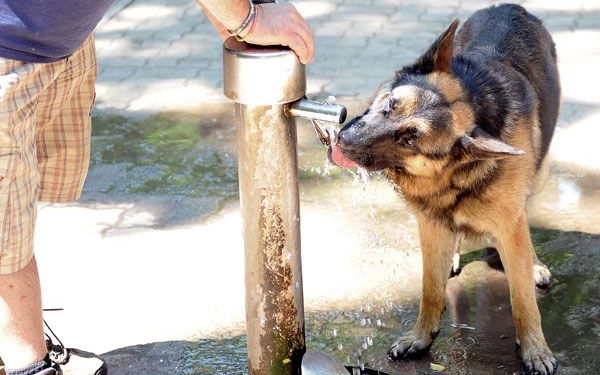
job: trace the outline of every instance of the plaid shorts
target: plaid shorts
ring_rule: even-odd
[[[89,161],[91,126],[91,110],[95,95],[95,85],[97,64],[92,36],[69,58],[53,63],[43,64],[23,62],[0,58],[0,274],[14,273],[27,265],[33,256],[33,240],[37,201],[65,202],[79,199],[87,172]]]

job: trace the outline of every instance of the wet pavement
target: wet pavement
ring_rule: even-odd
[[[222,96],[221,43],[192,0],[126,0],[117,2],[96,33],[100,64],[91,167],[81,202],[40,206],[36,247],[46,308],[65,308],[44,315],[65,344],[104,354],[113,374],[245,374],[243,251],[237,185],[233,106]],[[513,374],[519,371],[504,273],[489,267],[478,252],[463,259],[464,271],[447,284],[448,302],[440,333],[429,356],[417,361],[391,362],[385,355],[388,345],[416,319],[420,285],[420,259],[415,221],[388,183],[375,174],[367,182],[357,175],[331,167],[308,122],[298,121],[304,288],[308,347],[325,350],[347,365],[363,365],[396,374],[430,374],[442,365],[444,374]],[[541,16],[557,42],[564,96],[563,109],[551,152],[552,170],[544,189],[531,204],[530,217],[534,242],[541,259],[549,265],[556,280],[548,292],[538,296],[546,339],[559,359],[559,374],[595,374],[600,364],[596,354],[600,348],[600,148],[595,145],[600,136],[600,99],[597,94],[600,78],[595,72],[600,61],[600,5],[595,1],[538,1],[520,2]],[[463,18],[487,1],[453,0],[441,6],[432,0],[377,1],[339,0],[323,2],[306,0],[295,3],[316,31],[317,56],[308,69],[308,97],[320,99],[332,94],[354,114],[360,110],[379,82],[391,76],[399,66],[411,61],[456,17]]]

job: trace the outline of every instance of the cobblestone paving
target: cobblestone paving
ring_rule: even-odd
[[[166,109],[194,109],[207,102],[227,102],[222,93],[222,64],[221,41],[195,3],[189,0],[121,0],[112,10],[96,32],[100,62],[99,95],[99,107],[135,111],[158,111]],[[309,95],[320,96],[331,94],[361,99],[369,96],[376,85],[402,65],[411,62],[455,18],[466,19],[474,10],[494,3],[490,1],[458,0],[441,2],[430,0],[350,0],[306,1],[293,2],[313,28],[316,38],[316,58],[308,68]],[[568,44],[585,38],[590,44],[576,52],[581,57],[591,54],[600,55],[600,3],[592,0],[557,1],[534,0],[519,2],[541,17],[560,43],[558,51],[569,50]]]

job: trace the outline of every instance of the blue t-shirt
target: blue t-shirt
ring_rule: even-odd
[[[80,47],[102,18],[105,13],[115,0],[0,0],[0,57],[29,62],[54,62],[69,56]]]

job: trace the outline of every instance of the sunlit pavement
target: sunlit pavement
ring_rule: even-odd
[[[220,210],[201,211],[192,222],[165,222],[160,216],[174,214],[190,202],[158,196],[135,202],[109,193],[101,196],[83,194],[82,203],[40,206],[36,243],[44,293],[44,306],[65,311],[46,313],[46,317],[65,344],[100,353],[138,344],[212,337],[244,331],[243,252],[239,211],[235,200],[226,202]],[[132,119],[163,112],[191,112],[208,121],[214,110],[220,124],[234,127],[229,103],[222,93],[221,41],[192,0],[119,1],[95,33],[100,65],[96,113],[99,117],[115,113]],[[307,68],[309,99],[336,95],[337,102],[357,111],[379,84],[401,66],[411,62],[455,18],[464,19],[487,1],[382,1],[336,0],[294,2],[310,23],[316,35],[316,58]],[[418,290],[420,262],[414,233],[402,233],[407,249],[395,250],[393,241],[364,251],[366,238],[352,231],[352,225],[363,225],[368,215],[354,209],[329,210],[304,192],[302,207],[302,236],[306,308],[313,311],[332,306],[354,306],[373,296],[395,298],[394,288],[402,290],[402,296],[415,296]],[[553,167],[570,171],[575,176],[596,176],[589,181],[597,182],[600,171],[600,97],[597,92],[600,85],[600,3],[592,0],[556,1],[537,0],[519,2],[543,19],[554,37],[558,51],[563,91],[563,109],[551,152]],[[351,205],[403,207],[387,185],[375,183],[366,188],[352,188],[351,182],[345,186],[340,199]],[[580,186],[567,183],[556,187],[566,208],[579,205],[581,197],[598,196],[599,185]],[[597,198],[590,213],[567,229],[599,234]],[[111,170],[90,171],[89,186],[102,185],[102,178],[113,178]]]

